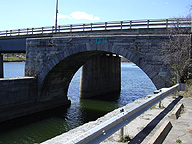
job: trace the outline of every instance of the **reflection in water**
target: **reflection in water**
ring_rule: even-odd
[[[68,96],[72,103],[69,108],[62,107],[58,108],[32,115],[6,122],[0,124],[0,144],[24,144],[39,143],[70,130],[87,122],[95,120],[100,117],[116,108],[126,105],[128,103],[132,102],[136,99],[141,98],[149,94],[154,93],[155,87],[143,71],[136,66],[131,63],[122,63],[121,68],[121,94],[110,94],[106,96],[99,99],[83,99],[79,100],[80,73],[80,70],[76,73],[69,87]],[[14,65],[4,63],[4,68],[11,72]],[[8,75],[5,74],[5,77],[11,77],[12,73]],[[19,63],[19,65],[23,65],[24,69],[24,63]],[[13,70],[16,74],[17,68]],[[14,63],[16,68],[18,63]]]

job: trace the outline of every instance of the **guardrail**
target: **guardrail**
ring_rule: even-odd
[[[56,28],[57,27],[52,26],[46,27],[32,28],[20,29],[10,30],[0,31],[0,37],[7,37],[14,36],[27,35],[25,36],[40,34],[50,34],[66,32],[81,32],[90,31],[109,30],[118,30],[129,29],[148,28],[165,28],[172,27],[175,25],[177,25],[183,27],[190,27],[191,22],[189,19],[183,18],[178,18],[176,19],[167,19],[147,20],[142,20],[124,21],[104,22],[97,23],[83,24],[65,25],[61,25]]]
[[[65,143],[66,144],[96,144],[101,142],[123,127],[126,125],[138,116],[163,99],[169,95],[173,93],[178,90],[179,90],[179,84],[177,84],[169,88],[168,88],[164,90],[143,102],[126,111],[121,113],[114,117],[101,124],[85,133]]]

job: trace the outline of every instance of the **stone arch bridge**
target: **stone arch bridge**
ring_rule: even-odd
[[[57,100],[68,101],[67,93],[70,82],[73,76],[80,67],[83,66],[82,70],[81,85],[81,97],[86,98],[107,93],[109,92],[120,91],[120,85],[121,81],[120,74],[120,55],[131,61],[141,68],[149,77],[157,88],[167,87],[169,84],[170,73],[168,68],[169,67],[163,64],[162,56],[161,52],[162,44],[165,40],[168,40],[168,35],[157,34],[149,35],[132,35],[107,34],[103,35],[96,35],[66,36],[58,35],[54,37],[42,38],[37,38],[27,39],[27,47],[25,73],[26,76],[38,77],[38,100],[47,101]]]
[[[25,77],[9,79],[0,79],[0,85],[1,89],[0,94],[0,114],[0,122],[6,120],[57,107],[70,104],[70,100],[68,100],[67,93],[70,82],[78,69],[82,66],[80,97],[83,98],[91,98],[98,95],[105,95],[106,93],[117,92],[121,91],[121,78],[120,57],[122,56],[133,62],[143,70],[153,82],[157,89],[169,86],[170,70],[168,65],[164,65],[161,52],[163,42],[169,40],[169,35],[167,30],[175,26],[182,26],[179,28],[183,28],[184,32],[189,29],[190,22],[186,19],[168,19],[164,20],[152,20],[111,22],[74,25],[58,26],[56,29],[54,26],[50,27],[32,28],[13,30],[0,31],[0,78],[3,77],[3,57],[1,53],[13,53],[26,52]]]

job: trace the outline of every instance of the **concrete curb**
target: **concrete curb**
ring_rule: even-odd
[[[181,112],[184,108],[184,105],[182,103],[180,104],[173,110],[171,115],[170,118],[174,119],[178,119]]]
[[[162,143],[168,134],[172,127],[172,125],[170,121],[165,121],[163,124],[157,131],[149,141],[147,144],[162,144]]]

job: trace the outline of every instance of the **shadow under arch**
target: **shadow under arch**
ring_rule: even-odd
[[[47,99],[47,100],[61,98],[67,99],[67,94],[69,85],[74,75],[78,70],[79,68],[93,57],[99,55],[104,54],[107,52],[99,51],[85,51],[87,52],[82,52],[69,56],[66,58],[62,60],[49,71],[42,83],[41,87],[41,91],[40,98],[44,100]]]
[[[42,71],[39,75],[38,80],[40,91],[40,99],[42,98],[44,100],[56,99],[61,96],[63,98],[67,99],[67,92],[68,90],[69,84],[73,76],[80,67],[90,59],[94,56],[104,54],[110,54],[108,53],[120,55],[128,59],[134,63],[145,72],[152,81],[156,87],[158,89],[163,87],[165,83],[163,78],[158,75],[159,74],[152,69],[154,69],[153,65],[150,64],[138,53],[136,49],[132,50],[127,49],[129,48],[123,48],[125,47],[120,48],[117,46],[110,43],[106,44],[103,44],[99,50],[98,47],[94,46],[84,45],[78,48],[78,50],[77,51],[77,47],[67,48],[64,52],[58,53],[52,56],[52,57],[48,63],[47,66],[44,67]],[[104,47],[106,48],[101,48]]]

